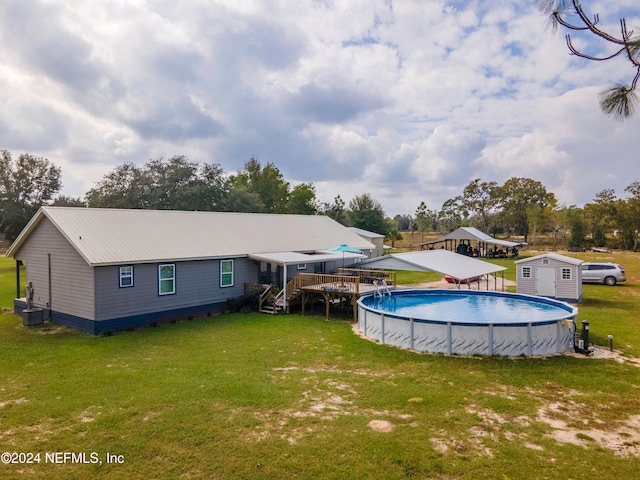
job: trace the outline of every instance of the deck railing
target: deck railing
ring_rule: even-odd
[[[332,289],[348,291],[352,293],[359,293],[360,278],[356,276],[324,274],[315,274],[301,273],[289,281],[286,288],[288,302],[298,296],[303,289],[318,286],[322,286],[326,289]],[[281,291],[276,300],[279,305],[282,305],[283,291]]]
[[[389,286],[395,286],[396,282],[396,271],[376,270],[345,268],[339,268],[338,273],[342,275],[355,276],[359,278],[361,283],[370,284],[374,284],[375,281],[380,282],[384,279]]]

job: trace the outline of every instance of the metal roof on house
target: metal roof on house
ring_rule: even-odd
[[[580,265],[585,262],[582,260],[567,256],[554,253],[547,253],[539,255],[522,259],[515,261],[516,264],[525,263],[538,260],[543,258],[547,258],[555,260],[559,262],[574,265]]]
[[[384,235],[377,233],[369,231],[355,227],[348,227],[349,230],[363,237],[368,238],[384,238]]]
[[[359,266],[369,268],[399,270],[426,271],[433,271],[462,280],[506,270],[506,267],[499,266],[494,264],[455,253],[443,249],[435,250],[421,251],[391,254],[361,262]]]
[[[7,251],[7,256],[15,256],[24,242],[44,218],[48,219],[90,265],[101,265],[246,256],[253,253],[291,252],[309,252],[335,247],[343,242],[362,250],[373,250],[375,246],[329,217],[317,215],[291,215],[221,212],[196,212],[192,211],[103,209],[72,207],[43,207],[36,214]]]

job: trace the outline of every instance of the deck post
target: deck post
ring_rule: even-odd
[[[325,306],[326,306],[325,310],[326,320],[329,320],[330,300],[330,298],[329,293],[325,292],[323,292],[323,296],[325,300]]]
[[[357,293],[354,295],[352,295],[353,309],[353,320],[355,324],[357,321],[357,300],[358,296]]]

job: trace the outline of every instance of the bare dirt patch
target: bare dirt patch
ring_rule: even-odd
[[[285,410],[256,412],[252,415],[261,422],[244,439],[248,441],[261,441],[273,436],[281,438],[292,444],[309,435],[316,435],[324,429],[329,422],[344,416],[356,415],[374,418],[366,424],[373,431],[388,432],[397,427],[391,420],[395,420],[404,425],[410,425],[409,420],[413,417],[409,414],[384,410],[364,409],[357,407],[357,392],[346,380],[322,379],[315,374],[329,372],[339,374],[368,375],[375,377],[383,376],[382,372],[359,371],[346,371],[330,368],[300,368],[292,366],[274,369],[279,373],[273,377],[278,381],[287,381],[287,373],[297,371],[309,374],[300,381],[308,386],[293,407]],[[311,422],[299,422],[309,418]]]
[[[390,432],[394,430],[394,426],[391,422],[384,420],[373,420],[368,423],[369,429],[370,427],[373,431],[380,432]]]
[[[20,398],[12,400],[8,400],[1,402],[0,403],[0,408],[2,408],[9,405],[15,405],[27,402],[28,400],[24,398]]]
[[[481,408],[474,404],[466,406],[467,413],[475,415],[478,419],[478,424],[468,429],[467,447],[483,455],[491,455],[489,446],[502,438],[512,441],[518,439],[528,448],[539,451],[545,449],[531,440],[526,428],[534,423],[545,424],[549,431],[544,436],[551,438],[560,443],[568,443],[584,447],[597,446],[611,451],[618,457],[640,457],[640,414],[605,422],[584,403],[580,402],[581,393],[572,389],[555,391],[556,400],[551,402],[547,401],[543,392],[530,389],[527,392],[531,399],[541,404],[534,416],[524,415],[502,415],[488,408]],[[460,449],[459,443],[463,440],[435,438],[434,448]],[[508,388],[497,387],[494,393],[510,400],[513,394]],[[590,410],[589,416],[581,416],[576,412],[582,412]]]

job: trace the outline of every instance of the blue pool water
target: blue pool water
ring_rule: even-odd
[[[373,311],[377,311],[396,316],[419,320],[487,324],[503,324],[548,322],[575,316],[574,308],[562,302],[532,296],[482,291],[423,291],[396,292],[390,297],[376,298],[372,296],[361,299],[362,305]]]

